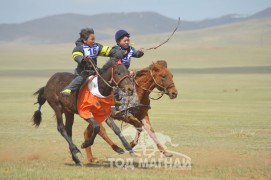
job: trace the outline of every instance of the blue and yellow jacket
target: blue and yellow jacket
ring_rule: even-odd
[[[75,42],[76,46],[73,50],[72,54],[72,58],[78,63],[76,70],[75,70],[77,74],[79,74],[84,70],[89,70],[93,71],[94,70],[93,68],[88,66],[84,60],[83,62],[84,57],[89,56],[91,56],[90,57],[96,66],[97,64],[97,56],[113,57],[114,58],[121,59],[123,58],[122,51],[119,49],[111,48],[108,46],[104,46],[98,43],[96,43],[91,47],[83,43],[83,42],[80,38]]]

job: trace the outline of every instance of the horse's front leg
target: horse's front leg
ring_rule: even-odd
[[[131,141],[130,144],[132,148],[136,146],[138,143],[140,136],[141,133],[143,129],[142,128],[143,124],[138,120],[134,117],[132,116],[128,116],[126,120],[126,122],[132,125],[136,128],[137,132],[136,130],[136,135],[134,139],[134,140]]]
[[[101,123],[100,125],[100,130],[98,134],[111,146],[114,151],[120,154],[124,153],[124,150],[116,145],[108,136],[105,129]],[[86,148],[85,149],[87,156],[88,161],[93,162],[98,161],[98,158],[94,157],[92,153],[91,146],[90,146]],[[88,127],[85,131],[84,133],[84,137],[85,139],[89,139],[92,133],[92,127]]]
[[[118,146],[111,140],[107,134],[106,130],[102,125],[101,128],[99,135],[111,146],[114,151],[120,154],[123,154],[124,152],[124,150]]]
[[[127,151],[129,151],[132,156],[136,156],[135,155],[133,151],[132,148],[123,135],[120,130],[115,123],[113,118],[111,117],[109,117],[106,121],[106,122],[108,125],[114,132],[119,138]]]
[[[157,137],[154,130],[153,129],[150,123],[149,117],[147,114],[147,117],[146,115],[142,121],[143,125],[144,125],[144,129],[146,130],[149,135],[154,141],[156,143],[159,150],[161,152],[167,157],[172,157],[173,155],[166,150],[161,143]]]

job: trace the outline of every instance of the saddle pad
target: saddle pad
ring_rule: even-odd
[[[97,123],[101,123],[107,119],[110,116],[111,112],[111,106],[115,104],[115,100],[112,92],[111,96],[105,97],[100,94],[98,87],[97,78],[92,76],[88,79],[88,81],[81,89],[79,93],[78,98],[77,106],[79,115],[83,118],[86,119],[93,117]]]

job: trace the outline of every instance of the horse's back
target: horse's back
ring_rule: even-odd
[[[59,93],[77,76],[73,74],[68,72],[58,72],[54,74],[53,74],[49,80],[48,81],[45,87],[45,92],[46,98],[48,102],[54,110],[54,106],[58,106],[60,105],[65,107],[65,109],[70,109],[70,111],[76,112],[76,97],[77,93],[73,93],[69,96],[66,96]]]

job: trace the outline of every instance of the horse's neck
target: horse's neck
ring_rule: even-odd
[[[136,90],[137,92],[138,98],[141,104],[148,105],[150,104],[149,96],[151,92],[155,87],[155,82],[154,82],[152,77],[151,77],[150,73],[148,73],[143,76],[141,76],[138,78],[136,78],[137,84],[140,86],[136,86]],[[147,89],[149,90],[144,90]]]
[[[112,91],[112,88],[105,83],[104,80],[108,82],[110,81],[111,77],[111,73],[107,71],[102,74],[101,73],[102,79],[99,75],[98,78],[98,85],[99,91],[101,94],[101,95],[105,96],[105,97],[110,95]]]

